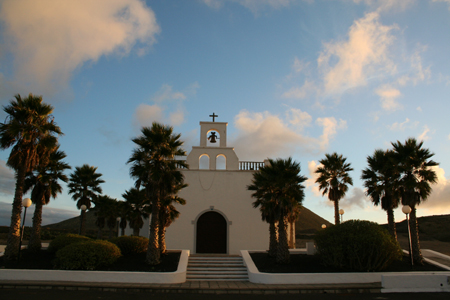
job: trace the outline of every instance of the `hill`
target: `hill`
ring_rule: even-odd
[[[418,220],[419,236],[420,240],[429,240],[434,239],[443,242],[450,242],[450,215],[435,215],[431,216],[420,217],[416,219]],[[396,223],[397,233],[407,235],[408,231],[406,220],[402,220],[404,221]],[[387,224],[382,224],[383,227],[387,228]]]
[[[301,234],[313,234],[317,231],[321,229],[323,224],[325,224],[328,228],[328,226],[332,225],[330,222],[324,219],[305,207],[304,206],[300,213],[299,217],[296,223],[295,228],[296,235]]]

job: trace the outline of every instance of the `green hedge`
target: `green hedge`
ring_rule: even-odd
[[[117,237],[110,240],[110,242],[114,243],[115,244],[120,248],[122,255],[129,255],[143,253],[147,251],[149,239],[144,237],[138,236],[120,236],[122,237]]]
[[[87,241],[90,241],[91,239],[87,237],[75,234],[64,234],[57,236],[55,239],[50,242],[48,249],[48,251],[52,252],[56,252],[61,249],[71,244],[76,243]]]
[[[315,241],[318,253],[323,264],[327,266],[332,266],[340,269],[352,271],[380,271],[384,269],[394,261],[402,259],[402,251],[398,243],[388,232],[376,223],[367,221],[355,220],[351,220],[338,225],[332,226],[316,233]]]
[[[55,264],[58,269],[69,270],[95,270],[101,267],[106,267],[114,263],[121,255],[120,249],[114,244],[110,242],[102,240],[95,240],[90,241],[71,244],[65,247],[56,252],[56,259]]]

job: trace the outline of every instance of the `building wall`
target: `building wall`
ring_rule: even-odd
[[[253,172],[249,171],[205,170],[183,170],[185,181],[189,186],[180,192],[179,196],[186,200],[186,205],[176,207],[181,212],[180,217],[167,229],[166,236],[167,249],[189,249],[192,253],[196,253],[195,244],[196,236],[196,221],[202,213],[213,210],[222,214],[228,222],[228,254],[239,254],[241,250],[263,250],[268,248],[269,238],[268,224],[262,221],[259,210],[252,207],[253,199],[250,192],[246,188],[251,182]]]

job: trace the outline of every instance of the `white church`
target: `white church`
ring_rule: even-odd
[[[179,196],[187,201],[185,206],[177,205],[177,209],[180,213],[180,217],[166,229],[166,241],[167,249],[189,249],[191,254],[202,253],[218,253],[232,255],[240,254],[240,250],[261,250],[268,249],[269,243],[269,225],[261,220],[260,210],[253,208],[252,204],[255,200],[247,189],[253,177],[253,173],[265,164],[262,162],[251,162],[239,161],[233,147],[227,147],[227,122],[214,122],[216,115],[212,114],[213,122],[200,122],[200,146],[194,146],[186,159],[189,168],[179,170],[185,175],[185,182],[188,186],[180,191]],[[149,237],[149,220],[146,220],[140,234]],[[133,230],[127,229],[126,234],[131,234]]]

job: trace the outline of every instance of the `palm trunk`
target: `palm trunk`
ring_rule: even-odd
[[[102,228],[99,227],[98,230],[97,235],[97,239],[102,239]]]
[[[83,236],[84,236],[86,231],[85,226],[86,216],[86,212],[83,210],[81,210],[80,219],[80,232],[79,234]]]
[[[270,257],[276,257],[278,244],[278,239],[276,226],[275,222],[270,222],[269,225],[269,230],[270,238],[269,245],[269,249],[268,253]]]
[[[136,227],[134,228],[133,229],[133,236],[139,236],[140,230],[140,228]]]
[[[289,233],[289,248],[291,249],[295,249],[295,232],[294,234],[295,228],[295,222],[290,222]]]
[[[41,232],[42,216],[43,204],[39,199],[35,204],[35,210],[33,218],[33,225],[28,245],[28,249],[31,251],[37,252],[41,250],[42,245],[41,244]]]
[[[397,237],[396,226],[394,217],[394,213],[392,208],[388,209],[387,211],[388,229],[390,234],[393,236],[396,241],[397,241]]]
[[[159,237],[159,243],[160,253],[163,254],[166,252],[166,248],[165,237],[166,227],[161,225],[160,224]]]
[[[7,245],[4,254],[4,258],[8,261],[14,261],[18,259],[20,239],[20,225],[21,221],[22,205],[23,189],[25,177],[25,167],[23,166],[18,169],[16,175],[17,180],[16,181],[15,195],[14,198],[11,218],[11,222],[8,235]]]
[[[334,201],[335,217],[335,225],[336,225],[340,224],[340,220],[339,207],[339,201],[337,200],[332,200]]]
[[[126,218],[122,217],[124,218],[121,218],[120,224],[121,232],[121,236],[125,236],[125,230],[127,226],[127,222]]]
[[[287,236],[287,221],[285,217],[282,217],[278,222],[278,244],[277,251],[276,262],[280,264],[284,264],[288,263],[290,258],[289,251]]]
[[[419,240],[419,235],[418,224],[416,216],[416,210],[414,206],[413,206],[411,211],[410,214],[410,218],[411,240],[414,264],[419,265],[423,265],[423,257],[421,253],[420,245]]]
[[[158,236],[159,232],[159,220],[160,200],[155,197],[152,204],[152,213],[150,225],[150,230],[149,243],[146,256],[146,262],[151,265],[158,265],[160,262],[159,238]]]

